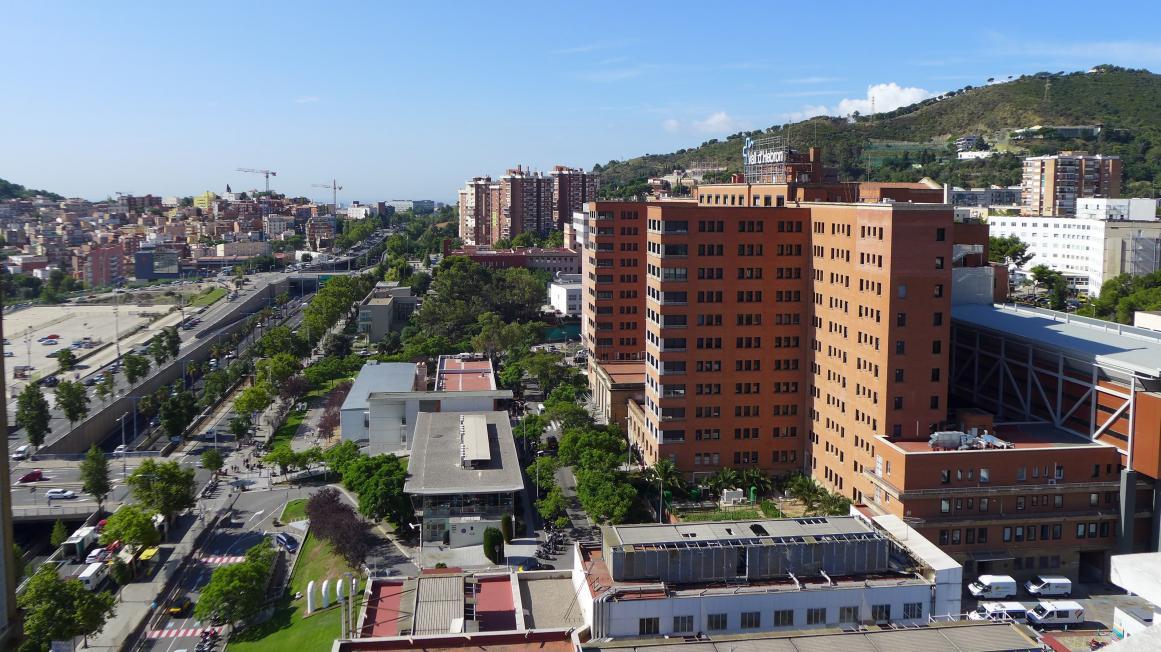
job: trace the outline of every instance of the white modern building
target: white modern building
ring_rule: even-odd
[[[562,315],[572,317],[579,316],[582,308],[582,283],[580,274],[572,274],[558,273],[549,286],[548,291],[550,304],[555,311]]]
[[[411,363],[381,363],[373,361],[364,365],[355,380],[340,410],[340,426],[342,439],[358,442],[370,441],[370,422],[369,397],[374,392],[411,393],[418,389],[425,389],[426,381],[426,368],[422,363],[418,365]]]
[[[962,566],[895,516],[881,516],[870,520],[861,515],[679,524],[622,525],[606,527],[601,551],[581,550],[593,600],[592,638],[758,634],[762,632],[868,625],[924,625],[931,617],[958,618],[961,611]]]
[[[1076,202],[1077,208],[1076,218],[1107,220],[1157,221],[1157,201],[1149,198],[1078,198]]]
[[[342,407],[340,419],[342,438],[365,445],[369,454],[404,453],[412,448],[414,429],[420,412],[489,411],[506,408],[506,401],[512,398],[511,390],[497,389],[491,362],[479,354],[460,354],[440,357],[432,388],[428,386],[426,363],[385,363],[369,362],[362,368]]]
[[[1121,274],[1144,275],[1161,269],[1161,222],[1155,220],[1141,221],[1126,219],[1101,219],[1041,216],[994,216],[989,218],[989,236],[1015,236],[1029,245],[1029,251],[1033,256],[1020,271],[1026,273],[1034,267],[1043,264],[1064,274],[1072,287],[1096,295],[1104,281]],[[1108,206],[1099,209],[1094,205],[1088,214],[1113,214],[1117,209]]]

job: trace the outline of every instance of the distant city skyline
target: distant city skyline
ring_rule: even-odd
[[[262,188],[261,176],[234,171],[241,166],[276,170],[271,189],[328,203],[330,192],[312,185],[338,179],[340,202],[427,198],[452,204],[465,179],[521,165],[546,171],[556,164],[590,168],[596,163],[693,147],[709,139],[822,114],[843,115],[853,112],[886,111],[952,89],[1040,71],[1083,70],[1101,63],[1161,70],[1161,51],[1149,22],[1126,19],[1146,3],[1123,3],[1105,20],[1087,20],[1055,3],[1033,2],[1020,7],[1037,21],[1009,20],[1012,10],[1002,2],[953,7],[901,1],[890,8],[838,2],[821,17],[818,5],[735,4],[730,18],[695,3],[558,5],[436,7],[379,3],[250,5],[217,2],[192,5],[52,5],[13,3],[4,8],[7,29],[0,53],[11,65],[0,78],[1,179],[91,200],[126,193],[188,196],[211,190]]]

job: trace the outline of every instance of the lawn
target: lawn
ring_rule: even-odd
[[[323,579],[335,580],[348,570],[344,562],[332,552],[329,545],[308,534],[303,544],[302,551],[287,593],[280,599],[270,620],[239,632],[230,638],[229,649],[233,652],[258,652],[296,650],[328,650],[341,633],[340,612],[334,605],[327,610],[304,618],[305,598],[296,601],[291,598],[297,592],[305,592],[308,581],[315,580],[317,588]],[[362,592],[357,592],[356,609],[361,608]]]
[[[306,499],[296,499],[287,503],[279,519],[284,523],[288,523],[307,519],[305,509],[306,503]]]
[[[305,417],[305,411],[292,411],[288,416],[287,421],[279,428],[275,432],[270,441],[270,447],[272,448],[282,443],[289,444],[291,440],[297,432]]]
[[[748,508],[743,508],[723,510],[695,511],[690,511],[679,513],[680,520],[684,522],[707,521],[761,520],[766,518],[760,510],[746,507]]]
[[[226,295],[226,290],[221,287],[215,287],[192,298],[187,305],[193,308],[212,305]]]

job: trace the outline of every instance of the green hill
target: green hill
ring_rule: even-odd
[[[689,167],[693,162],[710,163],[727,168],[710,179],[741,171],[741,147],[746,136],[787,135],[795,148],[822,146],[826,163],[838,168],[841,179],[912,182],[926,176],[959,186],[1008,185],[1019,183],[1020,156],[1072,149],[1121,156],[1125,163],[1126,194],[1152,196],[1152,183],[1161,183],[1161,74],[1100,65],[1093,72],[1041,73],[979,88],[967,87],[886,113],[848,118],[818,117],[792,124],[736,134],[669,154],[652,154],[593,167],[602,175],[602,196],[627,197],[643,193],[645,179]],[[1103,125],[1099,136],[1077,139],[1009,140],[1011,130],[1036,125]],[[980,134],[1002,151],[1013,152],[978,161],[957,161],[947,143],[964,134]],[[890,148],[900,152],[893,157],[870,152],[878,141],[908,141],[916,144],[913,153],[895,143]]]
[[[65,198],[57,194],[42,190],[27,189],[21,185],[9,182],[4,179],[0,178],[0,200],[15,199],[30,199],[40,195],[55,200],[61,200]]]

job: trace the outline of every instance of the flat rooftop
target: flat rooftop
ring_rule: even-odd
[[[744,521],[688,523],[676,524],[642,524],[609,526],[606,530],[611,545],[647,546],[656,544],[743,540],[759,538],[797,538],[876,533],[863,520],[850,516],[829,516]]]
[[[342,406],[341,410],[368,410],[368,396],[374,392],[408,392],[413,390],[416,377],[416,366],[411,363],[391,363],[369,362],[362,367],[351,388]]]
[[[927,439],[919,440],[895,440],[885,436],[879,438],[908,453],[979,452],[993,450],[1014,450],[1067,448],[1080,447],[1100,447],[1109,445],[1096,441],[1090,440],[1060,428],[1050,423],[1038,424],[1020,423],[1022,424],[997,424],[992,434],[999,439],[1011,444],[1011,449],[973,449],[966,451],[960,451],[944,449],[933,449]]]
[[[438,363],[435,385],[435,390],[452,392],[496,390],[496,384],[495,377],[491,361],[482,355],[478,357],[464,358],[456,356],[440,356]]]
[[[955,321],[1033,343],[1038,347],[1058,351],[1105,366],[1112,367],[1161,378],[1161,332],[1071,315],[1062,312],[1020,307],[1004,304],[962,304],[953,306],[952,315]]]
[[[799,632],[781,634],[769,633],[715,636],[712,641],[682,640],[656,638],[593,641],[582,646],[585,651],[607,650],[653,652],[908,652],[912,651],[969,652],[1040,652],[1042,646],[1015,624],[966,621],[924,627],[851,632],[830,630],[815,633]]]
[[[524,488],[508,414],[500,411],[466,413],[456,412],[419,413],[416,420],[413,444],[409,466],[409,476],[404,485],[405,494],[442,495],[517,492]],[[488,451],[486,457],[482,448],[473,450],[474,457],[478,459],[471,468],[466,468],[462,461],[466,450],[461,433],[461,415],[483,415],[486,426]]]
[[[600,367],[609,378],[612,385],[625,385],[644,384],[646,375],[646,361],[634,361],[602,361],[598,363]]]
[[[567,577],[537,577],[528,573],[519,573],[519,589],[524,612],[525,625],[527,629],[549,629],[578,628],[584,626],[584,620],[571,579]]]

